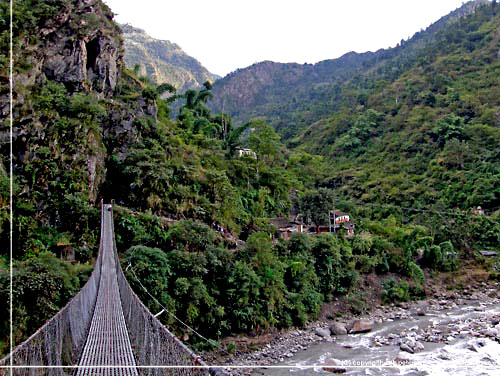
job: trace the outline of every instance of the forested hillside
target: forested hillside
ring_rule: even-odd
[[[265,118],[285,139],[289,139],[300,133],[312,123],[330,115],[343,107],[362,104],[370,90],[377,89],[372,86],[384,81],[391,82],[401,76],[423,56],[429,55],[429,51],[437,52],[437,43],[447,34],[449,39],[452,32],[447,26],[452,26],[474,11],[478,6],[491,4],[488,0],[474,0],[466,3],[461,7],[440,19],[425,30],[421,30],[408,40],[401,40],[397,47],[362,53],[350,52],[337,59],[327,60],[314,64],[284,64],[267,61],[258,63],[243,69],[239,69],[216,82],[214,86],[214,94],[213,109],[219,111],[223,109],[231,114],[237,123],[245,122],[254,117]],[[474,44],[474,36],[461,33],[452,38],[467,39],[468,44]],[[347,103],[345,97],[356,96],[355,100]]]
[[[20,0],[14,2],[14,109],[13,113],[14,259],[14,340],[18,344],[51,317],[85,284],[99,248],[99,201],[115,199],[115,227],[118,249],[132,287],[154,313],[164,307],[213,341],[235,333],[256,333],[305,323],[318,317],[324,304],[340,298],[357,314],[380,302],[398,302],[425,296],[443,272],[451,287],[460,287],[470,272],[480,268],[483,278],[499,279],[499,263],[484,261],[476,251],[496,248],[500,242],[499,205],[499,9],[488,5],[471,15],[437,29],[428,47],[415,49],[403,59],[396,48],[391,64],[373,64],[354,75],[351,67],[361,67],[365,58],[354,54],[332,63],[343,73],[343,81],[322,91],[328,100],[308,95],[296,103],[310,103],[313,116],[289,135],[305,128],[285,147],[277,131],[264,120],[250,120],[236,128],[229,115],[208,109],[214,90],[208,81],[200,89],[177,93],[172,83],[156,84],[136,71],[123,68],[123,37],[110,9],[99,0]],[[9,244],[9,140],[8,59],[0,58],[1,99],[0,242]],[[335,208],[348,212],[355,224],[356,235],[348,237],[343,227],[335,234],[295,234],[285,241],[269,219],[301,213],[305,228],[328,225],[329,211]],[[9,249],[0,249],[0,306],[9,306]],[[159,318],[186,341],[201,348],[215,345],[201,340],[166,313]],[[8,50],[8,3],[0,3],[0,48]],[[9,311],[0,311],[0,352],[5,353],[9,328]],[[363,290],[367,276],[374,276],[376,299],[367,302]],[[302,67],[292,66],[282,85],[298,76]],[[475,215],[469,208],[482,205],[489,215]],[[174,100],[181,105],[175,119],[171,119],[171,105]],[[339,95],[330,98],[331,88]]]
[[[409,55],[401,54],[407,61],[396,65],[397,61],[380,65],[339,88],[339,96],[342,100],[337,109],[328,116],[306,128],[291,143],[301,149],[326,155],[331,162],[337,188],[352,199],[369,203],[382,203],[421,208],[425,207],[463,209],[480,206],[492,212],[500,208],[500,10],[488,4],[474,13],[448,25],[446,29],[438,31],[426,47]],[[400,69],[400,73],[393,76],[394,69]],[[415,38],[408,44],[420,42]]]
[[[362,54],[350,53],[336,60],[328,60],[314,65],[282,64],[264,62],[235,72],[216,83],[214,89],[218,109],[222,104],[238,118],[244,119],[259,116],[269,120],[293,150],[301,150],[325,156],[328,166],[330,179],[322,184],[334,189],[339,196],[351,203],[378,205],[394,205],[417,210],[465,210],[479,206],[491,213],[497,212],[500,207],[499,153],[500,147],[500,13],[497,2],[476,1],[467,3],[395,48]],[[398,216],[406,220],[417,212],[400,211]],[[462,246],[471,243],[463,239]]]

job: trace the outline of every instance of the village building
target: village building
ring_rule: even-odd
[[[345,222],[343,226],[346,231],[346,237],[349,238],[350,238],[354,236],[354,232],[355,224],[350,222],[347,222],[346,224]]]
[[[337,210],[333,211],[333,209],[330,213],[330,223],[327,225],[321,225],[316,228],[315,229],[318,234],[320,233],[337,232],[343,228],[346,232],[346,237],[350,238],[354,236],[355,223],[350,222],[350,217],[347,213]]]
[[[330,211],[330,223],[326,225],[314,226],[308,226],[304,225],[303,218],[300,213],[294,215],[292,219],[282,217],[270,218],[269,221],[276,227],[279,234],[279,237],[286,240],[290,238],[293,233],[306,233],[312,235],[331,232],[336,233],[342,230],[342,233],[348,238],[354,237],[355,224],[350,221],[350,217],[348,214],[341,211],[336,210],[334,211]]]
[[[74,262],[75,260],[75,253],[72,244],[66,241],[61,241],[56,243],[56,253],[58,257],[62,260],[64,260]]]
[[[256,154],[253,150],[246,148],[236,148],[236,150],[238,157],[242,157],[243,156],[248,155],[255,159],[257,159],[257,155]]]
[[[323,225],[317,226],[316,231],[317,234],[323,233],[334,232],[340,229],[340,225],[334,225],[332,222],[332,225]]]
[[[340,223],[328,225],[321,225],[316,228],[314,228],[318,234],[319,233],[337,232],[341,229],[347,230],[346,231],[346,236],[349,237],[355,236],[354,235],[355,224],[350,222],[346,222],[344,223]]]
[[[290,238],[293,233],[300,233],[304,232],[304,227],[302,223],[291,221],[289,219],[281,217],[277,217],[275,218],[270,218],[269,221],[277,228],[280,237],[286,240]]]
[[[330,210],[330,217],[334,224],[335,223],[336,224],[345,223],[350,221],[350,218],[348,214],[341,211],[336,210],[332,210],[331,212]]]
[[[476,207],[478,208],[473,208],[471,209],[472,215],[479,216],[484,216],[485,214],[485,213],[481,206]]]

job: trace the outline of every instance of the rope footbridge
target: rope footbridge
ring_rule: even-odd
[[[0,361],[0,375],[36,376],[41,375],[57,376],[62,375],[91,376],[186,375],[224,375],[220,370],[210,368],[156,319],[133,292],[124,275],[119,262],[114,235],[112,205],[101,204],[101,236],[98,256],[93,273],[83,288],[68,304],[27,340],[15,348],[11,354]]]

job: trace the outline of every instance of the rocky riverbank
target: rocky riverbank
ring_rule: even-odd
[[[206,358],[210,364],[247,366],[251,365],[262,366],[274,365],[291,360],[297,354],[306,350],[312,346],[321,343],[337,342],[346,334],[369,332],[374,328],[378,328],[388,324],[417,317],[426,318],[421,324],[404,328],[399,328],[393,332],[377,334],[378,330],[365,336],[369,347],[399,346],[401,352],[394,360],[403,364],[409,360],[407,355],[421,351],[430,343],[450,343],[457,339],[470,339],[470,351],[477,351],[481,344],[481,339],[489,339],[500,343],[500,312],[488,312],[488,307],[500,303],[500,284],[480,283],[476,289],[465,289],[461,291],[437,293],[425,300],[397,305],[377,307],[370,314],[362,317],[348,316],[338,320],[317,321],[301,329],[292,329],[273,335],[254,352],[236,352],[230,355],[212,354]],[[474,318],[451,317],[441,320],[434,319],[439,316],[447,317],[447,312],[458,309],[477,312]],[[226,371],[232,375],[252,375],[253,369],[231,369]]]

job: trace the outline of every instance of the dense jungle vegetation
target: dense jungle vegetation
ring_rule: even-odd
[[[338,88],[341,104],[285,146],[276,130],[258,118],[235,128],[228,114],[211,112],[207,106],[212,96],[212,86],[208,81],[202,89],[179,93],[169,84],[156,85],[132,70],[123,69],[112,97],[98,95],[91,90],[75,91],[56,80],[23,80],[16,89],[14,161],[14,336],[18,344],[57,312],[83,285],[91,273],[99,242],[99,199],[115,199],[115,232],[125,271],[134,290],[155,314],[164,307],[213,341],[234,333],[248,333],[303,324],[318,317],[322,304],[340,296],[347,297],[356,313],[366,310],[359,284],[367,274],[376,273],[383,281],[383,300],[393,302],[426,296],[426,279],[441,272],[457,274],[474,260],[489,270],[491,278],[498,278],[500,263],[482,261],[476,250],[497,249],[500,243],[500,144],[499,39],[500,9],[488,5],[448,26],[426,50],[393,66],[384,64]],[[280,241],[268,218],[289,215],[290,211],[326,212],[334,207],[347,211],[356,225],[356,235],[348,239],[343,232],[313,236],[301,233]],[[23,16],[16,25],[16,45],[37,43],[37,30],[69,6],[67,1],[15,1]],[[3,245],[9,243],[9,147],[4,140],[1,147],[0,188],[0,238]],[[9,298],[8,249],[3,246],[0,255],[0,302],[7,307]],[[165,313],[160,320],[201,348],[207,346]],[[9,311],[0,311],[0,352],[5,354]],[[0,48],[7,47],[6,4],[1,3]],[[21,56],[15,63],[16,76],[26,74],[34,67]],[[7,64],[0,59],[1,95],[8,93]],[[62,260],[67,246],[74,251],[76,262]],[[174,100],[181,103],[178,115],[171,119],[171,105]],[[239,147],[251,148],[256,154],[237,156]],[[474,215],[470,209],[481,204],[487,215]],[[91,19],[103,29],[111,21]],[[100,161],[93,173],[89,172],[90,161]],[[119,125],[122,118],[131,118],[130,127]],[[3,136],[9,132],[6,121],[1,128]]]
[[[438,32],[425,48],[407,54],[403,47],[398,58],[358,76],[340,89],[341,103],[335,113],[312,125],[291,142],[300,149],[321,154],[331,160],[337,187],[344,195],[366,203],[386,203],[405,207],[466,209],[479,206],[493,212],[500,208],[500,65],[499,57],[500,39],[499,33],[500,13],[497,5],[487,5]],[[408,44],[414,44],[420,41],[415,36]]]

